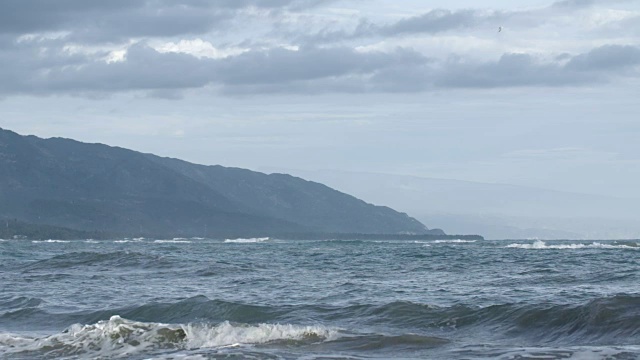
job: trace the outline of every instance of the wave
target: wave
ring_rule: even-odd
[[[74,267],[101,265],[111,268],[118,267],[129,267],[154,268],[156,267],[165,268],[172,265],[166,257],[149,255],[136,252],[124,251],[119,251],[106,253],[86,251],[87,252],[73,252],[33,262],[23,267],[22,271],[31,271],[38,270],[51,271],[55,269],[76,268]]]
[[[125,243],[138,242],[142,242],[143,240],[143,238],[138,238],[136,239],[129,239],[115,240],[114,243]]]
[[[462,243],[475,243],[478,241],[476,240],[466,240],[458,239],[455,239],[451,240],[436,240],[432,242],[437,244],[448,243],[457,244]]]
[[[607,360],[638,359],[640,355],[640,346],[575,346],[553,347],[502,347],[494,345],[483,345],[481,346],[473,345],[451,351],[449,358],[480,359],[543,359],[576,359]]]
[[[162,244],[167,243],[173,244],[192,243],[192,241],[182,238],[175,238],[171,240],[154,240],[154,243],[158,243]]]
[[[420,349],[431,348],[449,344],[451,341],[445,338],[415,334],[390,335],[372,334],[357,336],[344,336],[336,341],[345,345],[343,347],[350,350],[367,351],[372,351],[376,352],[383,349],[396,348],[400,347],[406,350],[413,349]]]
[[[166,303],[156,302],[141,305],[100,310],[89,312],[85,311],[68,313],[51,313],[45,308],[15,305],[11,307],[9,312],[0,315],[0,323],[6,326],[20,326],[24,324],[32,324],[40,329],[42,324],[49,324],[53,326],[66,326],[73,323],[95,323],[109,318],[114,315],[119,315],[125,318],[140,321],[166,323],[188,323],[196,321],[205,321],[215,323],[226,321],[242,323],[262,322],[266,323],[273,322],[281,322],[289,307],[277,307],[245,304],[218,300],[211,300],[204,296],[196,296],[179,301]]]
[[[385,311],[410,321],[410,315],[423,321],[413,321],[421,326],[455,329],[459,330],[485,328],[491,328],[494,332],[499,331],[509,338],[520,337],[530,339],[535,343],[590,344],[601,343],[610,345],[630,340],[635,343],[640,340],[640,296],[619,295],[611,297],[596,299],[586,303],[577,305],[553,304],[526,304],[520,303],[497,305],[480,308],[465,306],[456,306],[444,308],[408,303],[396,303],[386,306]]]
[[[14,309],[31,308],[36,307],[40,305],[45,301],[41,300],[43,299],[30,297],[20,296],[20,297],[0,299],[0,309],[6,310],[9,309]]]
[[[50,239],[48,240],[33,240],[32,243],[69,243],[72,241],[66,240],[54,240]]]
[[[208,348],[224,346],[234,346],[252,344],[260,344],[271,343],[281,341],[294,341],[308,343],[315,343],[336,340],[339,336],[339,329],[331,329],[321,326],[305,326],[286,324],[260,324],[256,325],[240,324],[233,324],[226,321],[216,326],[198,325],[188,325],[183,327],[187,338],[187,347],[192,349],[197,348]]]
[[[303,344],[319,343],[339,338],[339,330],[326,328],[321,326],[302,326],[286,324],[262,324],[254,325],[225,322],[215,325],[200,324],[172,325],[160,323],[131,321],[114,314],[109,320],[105,320],[89,325],[74,324],[61,333],[41,338],[23,336],[12,334],[0,334],[0,356],[14,355],[39,357],[45,354],[49,357],[75,356],[108,358],[129,356],[165,349],[170,350],[216,348],[235,346],[263,344],[283,341],[288,343],[295,342]]]
[[[581,243],[548,245],[543,241],[537,240],[532,243],[516,243],[507,245],[506,248],[530,249],[541,250],[551,249],[560,250],[570,249],[574,250],[579,249],[631,249],[640,250],[640,246],[636,243],[626,242],[621,244],[617,243],[610,244],[606,244],[595,242],[589,244]]]
[[[263,237],[261,238],[243,238],[231,239],[227,239],[223,242],[228,243],[259,243],[267,241],[271,240],[270,239],[269,237]]]
[[[490,329],[492,333],[509,338],[522,337],[535,343],[590,344],[601,343],[610,345],[625,342],[637,343],[640,339],[640,295],[620,295],[596,299],[586,303],[575,305],[544,303],[535,304],[515,303],[478,307],[463,305],[444,307],[401,301],[380,305],[357,305],[332,310],[328,309],[321,310],[330,319],[356,318],[372,326],[388,326],[425,331],[432,329],[462,331],[473,333]]]
[[[366,304],[343,306],[315,305],[252,305],[219,300],[211,300],[201,295],[171,303],[154,303],[124,308],[67,314],[51,313],[40,307],[41,300],[28,298],[7,299],[1,305],[10,312],[0,315],[0,321],[7,328],[24,328],[25,324],[39,325],[43,323],[58,327],[74,323],[101,324],[116,315],[147,324],[192,324],[180,326],[192,347],[204,347],[285,340],[325,341],[334,339],[337,334],[343,337],[354,337],[336,328],[277,325],[303,323],[311,319],[321,324],[358,324],[357,328],[400,329],[417,333],[452,333],[462,337],[489,331],[495,339],[519,339],[523,344],[572,345],[621,345],[640,342],[640,295],[620,295],[596,299],[582,304],[527,303],[510,303],[483,307],[460,305],[445,307],[402,301],[380,304]],[[392,346],[394,341],[400,346],[411,347],[412,342],[439,343],[439,339],[401,338],[377,338],[375,334],[366,341],[360,338],[349,340],[352,347],[359,342],[365,347]],[[130,326],[129,319],[123,324]]]

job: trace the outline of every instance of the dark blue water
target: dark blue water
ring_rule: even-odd
[[[637,241],[614,242],[552,241],[405,242],[399,241],[287,241],[256,239],[233,241],[193,239],[161,240],[37,242],[25,240],[0,240],[0,359],[92,358],[173,359],[364,359],[376,358],[500,359],[640,359],[640,248]]]

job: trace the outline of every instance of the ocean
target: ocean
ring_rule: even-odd
[[[267,239],[139,239],[58,241],[0,240],[0,359],[464,359],[640,359],[640,241],[461,241],[304,241]]]

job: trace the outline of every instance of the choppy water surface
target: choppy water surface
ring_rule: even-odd
[[[203,239],[83,241],[48,241],[0,240],[0,359],[68,358],[197,359],[368,359],[372,358],[503,359],[640,359],[640,247],[637,241],[612,242],[558,241],[421,241],[283,241],[262,238],[220,241]]]

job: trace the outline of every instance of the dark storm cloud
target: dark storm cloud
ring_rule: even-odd
[[[212,1],[196,0],[192,1],[182,0],[54,0],[1,0],[0,5],[0,33],[16,35],[43,32],[70,32],[69,40],[84,42],[121,41],[134,37],[164,37],[188,34],[202,34],[220,26],[227,20],[234,18],[237,11],[250,7],[278,10],[286,9],[297,10],[319,5],[320,1],[308,0],[222,0]]]

